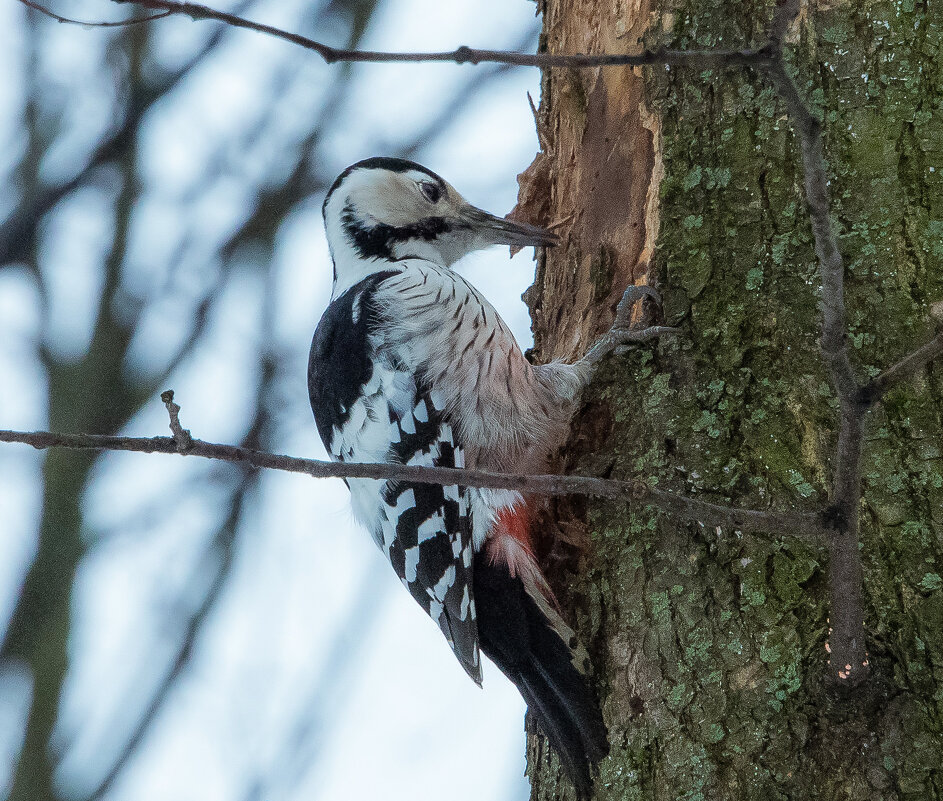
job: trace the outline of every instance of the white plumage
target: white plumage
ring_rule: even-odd
[[[339,176],[324,201],[324,218],[334,266],[333,298],[315,333],[309,365],[309,392],[319,431],[331,456],[339,460],[473,468],[515,473],[539,471],[548,453],[562,440],[580,393],[598,360],[622,342],[642,338],[614,331],[577,364],[531,365],[494,308],[473,286],[449,267],[466,253],[490,244],[549,245],[557,239],[545,230],[500,218],[469,205],[449,184],[419,164],[377,157],[354,165]],[[590,792],[590,767],[608,751],[603,720],[586,678],[588,656],[558,612],[531,551],[527,500],[515,492],[405,482],[348,480],[355,517],[368,529],[411,594],[437,623],[462,666],[475,681],[481,682],[480,647],[519,688],[557,751],[581,795]]]

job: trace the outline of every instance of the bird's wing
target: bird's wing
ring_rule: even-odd
[[[397,574],[416,599],[437,623],[463,667],[476,682],[482,682],[473,588],[471,512],[467,490],[461,487],[402,481],[387,481],[380,493],[388,512],[381,520],[383,545]],[[399,416],[390,408],[390,421],[400,438],[392,444],[392,460],[412,465],[447,467],[464,467],[463,454],[450,425],[444,420],[434,392],[418,392],[414,407]]]
[[[378,461],[423,466],[464,467],[463,450],[446,418],[441,395],[425,384],[415,363],[415,343],[392,342],[384,334],[385,314],[380,312],[376,294],[394,284],[400,289],[405,275],[386,271],[369,277],[332,302],[315,332],[309,364],[309,394],[321,437],[333,458],[345,461]],[[348,480],[355,513],[369,528],[404,585],[439,626],[464,669],[478,683],[482,680],[473,590],[471,509],[466,488],[405,481]]]

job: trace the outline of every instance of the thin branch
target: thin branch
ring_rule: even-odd
[[[807,209],[811,220],[822,288],[822,324],[821,349],[840,403],[839,434],[835,457],[831,507],[828,518],[833,531],[829,539],[829,575],[831,634],[830,640],[832,675],[850,687],[863,680],[867,674],[864,621],[863,578],[859,544],[859,510],[861,495],[861,466],[866,408],[858,400],[860,389],[849,358],[847,327],[844,299],[844,265],[832,227],[826,163],[824,153],[821,124],[801,97],[787,70],[782,50],[782,42],[788,28],[800,12],[800,0],[779,0],[772,24],[769,44],[770,60],[759,65],[771,80],[785,104],[800,139]]]
[[[498,63],[519,66],[581,68],[608,66],[641,66],[655,64],[681,65],[696,64],[704,67],[726,65],[744,65],[766,60],[767,56],[763,50],[705,50],[683,51],[661,49],[647,50],[637,54],[562,54],[540,53],[533,54],[471,48],[465,45],[449,51],[416,53],[367,51],[336,48],[310,38],[200,4],[173,0],[113,0],[118,3],[133,3],[149,9],[165,11],[169,14],[184,14],[194,20],[212,20],[270,35],[315,52],[328,64],[339,62],[366,62],[379,63],[402,62],[450,62],[461,64]]]
[[[787,72],[782,50],[782,42],[789,25],[800,13],[800,0],[780,0],[777,6],[767,47],[771,57],[760,65],[776,87],[799,134],[803,162],[806,203],[811,220],[822,285],[823,320],[822,333],[822,346],[829,364],[836,389],[841,397],[851,397],[858,387],[848,357],[844,297],[844,268],[836,237],[832,229],[827,172],[822,140],[822,125],[801,97],[794,82]]]
[[[585,476],[561,475],[514,475],[477,470],[378,463],[338,463],[273,454],[248,448],[207,442],[192,438],[190,448],[182,452],[173,437],[147,438],[0,430],[0,441],[27,444],[37,449],[60,448],[175,454],[249,464],[254,467],[301,473],[314,477],[362,478],[512,490],[535,495],[589,495],[650,505],[670,514],[706,525],[753,532],[765,532],[809,539],[826,536],[827,531],[818,515],[811,514],[735,508],[673,493],[653,487],[640,480],[616,480]]]
[[[164,11],[150,16],[111,22],[91,21],[85,21],[64,17],[30,0],[18,0],[23,4],[60,23],[78,25],[85,27],[96,27],[100,28],[123,27],[144,23],[170,16],[173,12],[169,10]]]
[[[189,430],[183,429],[179,419],[180,406],[174,402],[174,390],[167,390],[161,393],[161,399],[165,405],[169,415],[169,425],[172,432],[174,441],[177,446],[177,450],[181,453],[185,453],[190,450],[193,444],[193,439]]]
[[[858,395],[858,401],[861,405],[869,407],[875,404],[893,387],[915,374],[922,368],[943,354],[943,330],[923,346],[900,360],[861,388]]]
[[[548,149],[547,137],[542,124],[537,106],[535,104],[530,92],[528,90],[527,95],[528,102],[533,116],[538,143],[542,152]]]
[[[844,265],[831,224],[828,183],[821,131],[821,124],[801,98],[780,56],[762,66],[782,98],[799,134],[804,171],[806,202],[811,220],[822,285],[822,309],[823,317],[821,345],[831,373],[833,383],[840,397],[851,398],[858,388],[848,355],[846,318],[844,299]],[[798,0],[791,0],[787,5],[798,7]]]

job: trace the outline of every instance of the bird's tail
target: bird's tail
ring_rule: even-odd
[[[557,752],[580,797],[589,797],[592,787],[591,767],[608,753],[607,731],[596,699],[588,683],[589,657],[571,628],[566,624],[545,593],[543,579],[535,580],[533,570],[514,570],[501,555],[501,548],[507,545],[495,537],[497,556],[486,551],[475,559],[474,586],[481,648],[518,688],[548,739]]]

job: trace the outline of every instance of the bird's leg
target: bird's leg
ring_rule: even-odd
[[[608,332],[599,339],[578,363],[589,367],[591,373],[601,360],[613,352],[618,355],[625,352],[633,345],[654,339],[664,334],[678,333],[680,329],[667,326],[652,326],[644,328],[633,326],[631,318],[635,305],[646,297],[650,298],[660,305],[661,299],[658,293],[650,287],[641,285],[629,285],[618,305],[614,322]]]

